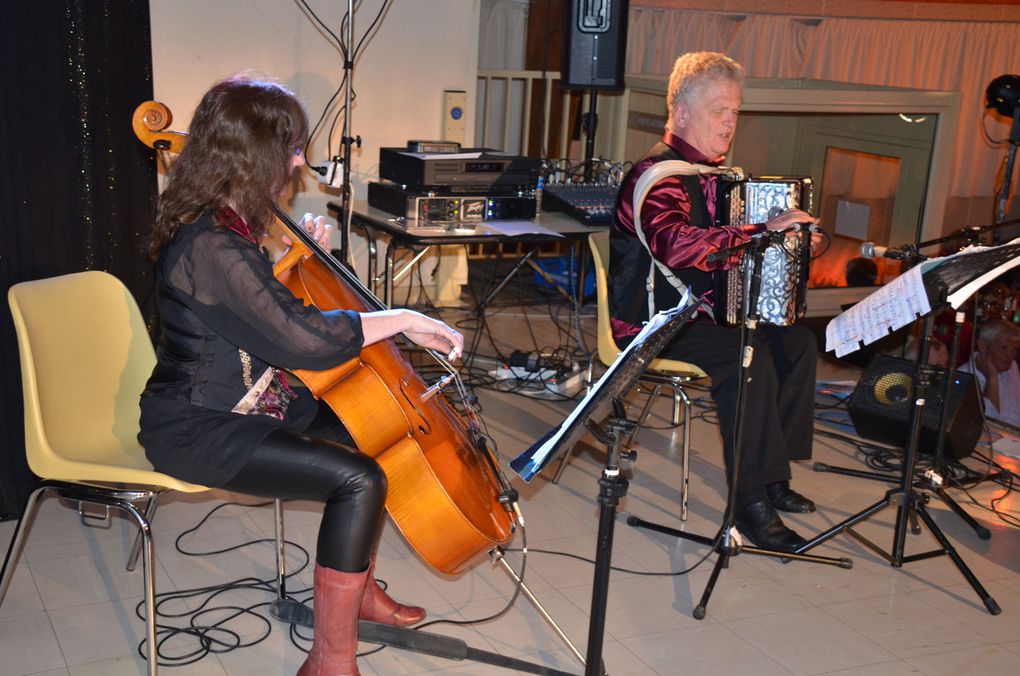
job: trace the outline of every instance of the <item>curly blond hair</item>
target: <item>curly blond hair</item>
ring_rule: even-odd
[[[716,52],[691,52],[680,56],[675,62],[669,80],[667,95],[667,131],[673,131],[673,121],[677,105],[681,102],[688,106],[697,98],[709,83],[722,79],[729,79],[741,83],[745,74],[744,68],[738,63],[724,54]]]

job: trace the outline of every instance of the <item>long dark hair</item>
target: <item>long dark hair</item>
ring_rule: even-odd
[[[291,160],[307,136],[308,120],[303,106],[293,93],[278,83],[241,76],[235,76],[216,84],[206,93],[195,112],[189,130],[188,142],[168,173],[166,187],[160,198],[154,229],[149,245],[149,253],[153,260],[182,224],[192,222],[204,211],[231,207],[242,217],[257,240],[263,237],[272,219],[272,202],[285,187],[291,172]]]

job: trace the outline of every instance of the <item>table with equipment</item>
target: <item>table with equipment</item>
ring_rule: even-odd
[[[370,289],[381,281],[383,303],[390,305],[393,298],[393,285],[409,272],[433,246],[469,244],[500,244],[519,243],[525,245],[524,253],[519,254],[514,266],[501,281],[479,304],[481,310],[513,277],[524,265],[529,265],[548,282],[570,297],[533,259],[542,244],[566,240],[577,253],[572,253],[580,262],[578,269],[583,271],[585,244],[589,234],[606,229],[583,224],[561,213],[542,212],[532,221],[480,221],[476,223],[459,223],[446,226],[437,224],[426,227],[408,227],[403,221],[384,211],[370,206],[365,202],[355,201],[351,224],[362,232],[368,241],[369,251],[367,275]],[[376,272],[379,241],[385,241],[384,265],[381,275]],[[397,253],[402,250],[412,251],[414,255],[397,270],[395,264]],[[340,203],[329,202],[327,206],[333,216],[340,212]],[[579,284],[584,282],[579,274]]]

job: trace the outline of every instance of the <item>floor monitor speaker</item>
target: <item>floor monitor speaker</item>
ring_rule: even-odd
[[[865,370],[851,398],[848,408],[852,422],[861,437],[902,447],[906,447],[911,413],[914,407],[915,362],[879,354]],[[944,387],[945,369],[940,369],[932,380],[923,409],[919,452],[930,455],[935,452],[940,419],[944,414],[947,418],[944,453],[948,457],[959,459],[971,455],[982,431],[983,423],[978,391],[972,374],[954,371],[948,406],[944,405]]]

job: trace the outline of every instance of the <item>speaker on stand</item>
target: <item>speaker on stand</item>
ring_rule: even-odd
[[[608,90],[621,90],[625,87],[624,76],[629,0],[568,0],[565,21],[564,43],[565,49],[561,78],[562,86],[569,89],[585,88]]]
[[[592,176],[595,135],[597,127],[596,103],[598,90],[617,91],[624,89],[624,77],[629,0],[567,0],[565,18],[564,45],[565,51],[562,63],[561,86],[565,89],[590,89],[589,111],[585,114],[583,124],[586,135],[585,160],[585,182],[591,182]]]
[[[914,404],[913,387],[915,362],[886,355],[877,355],[862,375],[848,405],[850,417],[858,434],[864,438],[899,446],[906,445],[910,417]],[[946,415],[945,454],[958,460],[971,455],[982,432],[983,424],[978,391],[973,374],[953,371],[948,407],[943,400],[945,370],[941,370],[934,379],[923,411],[919,452],[933,454],[938,443],[937,434],[942,416]]]
[[[923,476],[915,476],[914,485],[935,495],[983,540],[991,539],[991,531],[972,517],[947,491],[945,456],[958,461],[972,454],[984,427],[979,392],[973,374],[953,370],[947,398],[945,393],[946,369],[937,369],[927,393],[922,411],[917,450],[920,454],[931,456],[932,466]],[[850,417],[859,436],[903,448],[908,444],[912,411],[915,407],[915,362],[880,354],[867,367],[852,395],[848,407]],[[890,475],[841,467],[833,467],[821,462],[813,464],[815,471],[831,472],[859,478],[896,483],[899,479]],[[939,431],[943,416],[945,420],[942,457],[937,454]],[[995,478],[990,474],[982,479]]]

